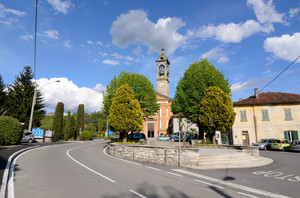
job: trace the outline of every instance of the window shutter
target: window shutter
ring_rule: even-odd
[[[284,109],[285,115],[285,120],[292,120],[291,109]]]
[[[288,136],[288,131],[284,131],[284,139],[289,139]]]
[[[241,117],[241,121],[247,121],[246,112],[246,110],[241,110],[240,113]]]
[[[268,112],[268,110],[262,110],[262,120],[265,121],[269,121]]]
[[[294,131],[294,134],[295,140],[299,140],[298,131]]]

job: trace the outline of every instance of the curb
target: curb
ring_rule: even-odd
[[[12,173],[11,170],[11,166],[13,161],[17,156],[26,151],[29,150],[40,147],[41,146],[34,146],[32,147],[28,147],[20,150],[12,154],[7,161],[6,167],[3,174],[1,187],[0,190],[0,198],[5,198],[6,194],[7,186],[7,184]]]

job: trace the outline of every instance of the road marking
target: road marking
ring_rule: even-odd
[[[285,174],[281,172],[265,171],[256,171],[251,174],[258,175],[263,175],[265,177],[273,178],[277,179],[284,180],[292,182],[299,182],[300,180],[300,176],[296,176],[293,174],[291,174],[283,176],[281,176]],[[285,179],[289,177],[293,177],[294,178]]]
[[[183,176],[175,173],[169,172],[166,173],[171,174],[179,177],[183,177]]]
[[[148,168],[159,171],[162,169],[160,169],[149,166],[145,166]]]
[[[72,157],[69,153],[71,150],[86,146],[91,146],[89,145],[83,145],[85,146],[76,147],[68,150],[66,153],[70,159],[71,159],[83,167],[92,172],[109,181],[113,183],[117,182],[113,180],[108,177],[101,174],[85,165],[81,163]]]
[[[258,197],[244,193],[240,192],[238,192],[236,193],[241,194],[249,197],[256,198],[260,198]]]
[[[123,161],[133,164],[140,166],[141,166],[143,165],[135,162],[134,162],[119,158],[113,156],[106,153],[105,150],[107,150],[108,146],[104,148],[103,151],[104,154],[112,158]]]
[[[224,187],[213,184],[206,182],[198,180],[194,180],[194,181],[206,184],[210,186],[213,186],[218,188],[225,189]]]
[[[147,198],[147,197],[133,190],[129,190],[129,191],[138,196],[142,198]]]
[[[220,184],[225,185],[230,187],[239,189],[245,191],[270,197],[277,198],[290,198],[290,197],[278,194],[265,191],[260,190],[245,186],[237,184],[236,184],[218,179],[210,177],[196,173],[183,170],[179,169],[173,169],[171,170],[175,171],[189,175],[200,178],[210,181]]]

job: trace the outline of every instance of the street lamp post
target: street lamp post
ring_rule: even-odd
[[[37,84],[38,83],[34,82],[35,86],[33,98],[31,110],[30,119],[28,129],[28,131],[31,131],[32,129],[32,124],[34,111],[34,107],[36,103],[37,89]],[[51,83],[58,82],[60,82],[60,80],[55,80],[57,81],[54,81],[47,83],[40,87],[42,88],[42,87]]]

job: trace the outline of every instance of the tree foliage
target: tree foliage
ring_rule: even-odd
[[[185,72],[183,77],[179,81],[177,85],[174,99],[171,106],[173,113],[189,119],[189,120],[198,125],[199,131],[203,130],[203,127],[199,121],[200,112],[199,105],[206,89],[211,86],[215,86],[220,87],[227,95],[231,92],[229,84],[227,79],[225,79],[224,75],[212,65],[205,59],[203,59],[199,62],[193,62]],[[200,132],[200,138],[204,135]]]
[[[106,90],[104,93],[103,98],[103,109],[106,115],[108,115],[112,103],[112,99],[116,93],[117,89],[121,87],[123,85],[128,84],[132,89],[136,99],[139,101],[141,109],[142,109],[143,116],[146,117],[153,115],[158,112],[159,106],[157,103],[156,93],[149,79],[144,76],[140,74],[133,73],[127,72],[122,71],[118,77],[115,76],[113,80],[111,80],[109,85],[107,85]]]
[[[5,85],[3,81],[1,74],[0,77],[0,117],[1,115],[5,115],[5,114],[8,110],[7,106],[6,105],[7,97],[7,93],[5,91],[6,86]]]
[[[56,107],[55,114],[53,122],[54,138],[54,140],[55,142],[60,140],[61,139],[63,124],[63,120],[64,104],[62,102],[58,102]]]
[[[72,116],[70,111],[69,110],[66,118],[65,128],[64,126],[65,130],[64,128],[64,140],[68,140],[70,138],[74,136],[72,136],[71,127],[71,122]]]
[[[120,138],[123,139],[128,132],[139,132],[142,130],[143,126],[143,117],[142,112],[139,101],[136,99],[130,86],[126,84],[120,87],[117,91],[114,98],[112,98],[112,104],[110,108],[109,118],[109,122],[110,124],[115,130],[120,132]]]
[[[230,129],[232,128],[235,118],[235,114],[232,101],[228,94],[222,91],[219,87],[213,86],[208,88],[207,88],[200,103],[200,112],[199,121],[204,128],[207,133],[208,131],[211,137],[214,133],[214,131],[218,130],[222,132],[226,132]]]
[[[6,115],[12,116],[17,119],[22,123],[24,123],[23,127],[28,128],[34,92],[35,87],[32,81],[34,74],[33,74],[30,66],[25,66],[23,70],[18,77],[16,75],[16,79],[13,84],[8,89],[7,104],[9,109]],[[36,103],[34,108],[33,123],[33,127],[40,127],[40,121],[45,117],[45,111],[41,109],[45,107],[42,103],[43,100],[41,92],[37,88],[37,94]]]
[[[79,133],[80,129],[82,132],[84,129],[84,104],[79,104],[77,112],[77,120],[76,133],[76,137],[79,137]]]
[[[22,127],[19,121],[16,119],[9,116],[0,116],[0,145],[11,145],[19,143],[21,140],[23,132]]]

